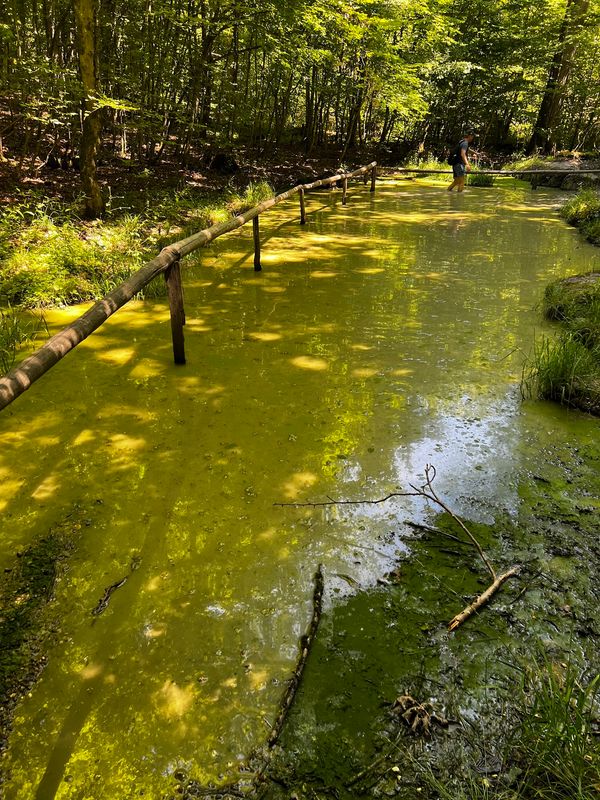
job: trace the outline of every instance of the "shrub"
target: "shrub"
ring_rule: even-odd
[[[469,175],[468,180],[468,185],[475,187],[491,187],[494,183],[494,176],[487,174],[481,174],[475,168]]]

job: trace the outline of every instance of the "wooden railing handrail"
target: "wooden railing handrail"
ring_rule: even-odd
[[[96,303],[74,322],[52,337],[43,345],[0,379],[0,410],[4,409],[69,352],[85,339],[146,286],[153,278],[162,273],[168,274],[174,271],[180,259],[226,233],[242,226],[279,203],[302,191],[302,195],[306,191],[371,172],[373,190],[377,161],[350,172],[341,172],[327,178],[296,186],[263,202],[226,222],[218,223],[187,238],[167,246],[154,258]],[[173,319],[173,305],[171,311]]]
[[[477,168],[472,174],[484,174],[505,176],[516,175],[530,175],[543,174],[562,175],[600,173],[600,168],[596,169],[572,170],[553,169],[543,170],[525,170],[521,169],[507,170],[482,170]],[[452,174],[452,169],[448,170],[412,168],[397,168],[393,174],[410,173],[435,174]]]

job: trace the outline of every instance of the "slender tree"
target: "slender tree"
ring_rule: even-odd
[[[75,0],[74,4],[77,32],[77,47],[81,80],[84,95],[82,103],[83,117],[82,136],[80,154],[80,165],[83,189],[85,194],[85,212],[88,217],[93,218],[103,215],[104,203],[97,177],[97,153],[100,145],[102,130],[102,117],[103,109],[98,100],[99,83],[98,79],[96,39],[97,17],[95,0]]]

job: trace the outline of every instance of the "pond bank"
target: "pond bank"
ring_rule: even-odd
[[[562,331],[556,338],[549,339],[544,337],[536,343],[531,364],[526,369],[524,384],[527,390],[541,396],[600,416],[600,272],[593,271],[556,281],[546,287],[542,307],[545,318],[561,323]],[[592,244],[600,245],[600,197],[596,191],[586,189],[562,205],[561,214],[571,224],[578,228]]]

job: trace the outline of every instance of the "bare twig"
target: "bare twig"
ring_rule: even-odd
[[[492,579],[492,584],[467,607],[459,614],[454,617],[449,624],[449,630],[454,631],[467,619],[488,602],[506,580],[518,573],[520,567],[514,567],[498,577],[494,568],[477,539],[462,521],[439,496],[433,486],[437,472],[433,465],[427,464],[425,468],[425,482],[420,487],[409,483],[411,491],[389,493],[384,497],[373,500],[369,499],[353,500],[336,500],[332,498],[322,502],[282,503],[274,504],[278,506],[307,507],[320,507],[336,505],[373,505],[380,504],[397,497],[421,497],[437,505],[451,517],[457,524],[477,551]]]
[[[439,497],[433,488],[432,483],[436,476],[436,470],[434,466],[428,464],[425,468],[426,483],[419,489],[423,496],[431,500],[443,509],[447,513],[451,516],[467,536],[477,550],[481,558],[491,575],[493,581],[496,581],[496,574],[494,569],[489,560],[486,556],[480,544],[464,524]],[[418,492],[420,491],[411,484],[411,488]]]

